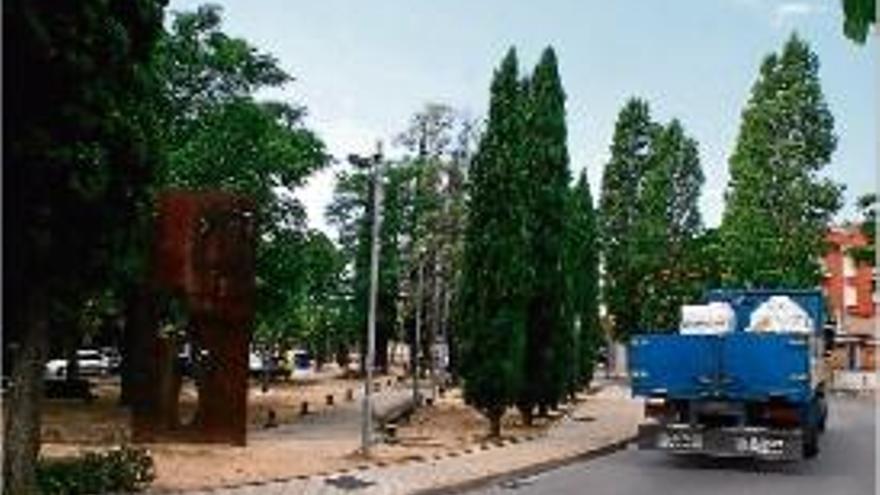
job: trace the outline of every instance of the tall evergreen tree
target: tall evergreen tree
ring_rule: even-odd
[[[492,436],[500,435],[500,420],[506,408],[516,400],[521,381],[528,284],[531,276],[528,264],[527,210],[524,201],[527,178],[521,165],[523,128],[516,52],[511,48],[493,77],[487,127],[472,163],[470,174],[470,206],[465,238],[461,292],[459,297],[461,374],[463,379],[465,399],[489,419]]]
[[[702,226],[698,203],[699,196],[704,177],[701,169],[696,141],[686,135],[683,127],[678,120],[673,120],[670,124],[657,130],[650,166],[644,173],[643,184],[637,200],[638,208],[635,237],[636,248],[634,260],[640,273],[639,290],[640,315],[638,325],[640,329],[672,330],[678,326],[679,306],[698,297],[701,289],[692,251]]]
[[[569,208],[568,247],[565,267],[569,277],[568,288],[570,295],[568,299],[574,321],[575,329],[573,333],[572,346],[574,350],[574,368],[570,385],[573,392],[577,387],[587,384],[592,376],[597,347],[601,341],[598,310],[599,288],[599,242],[596,223],[596,216],[586,171],[584,169],[570,193]]]
[[[526,421],[530,421],[533,407],[538,406],[542,411],[558,402],[563,396],[572,371],[571,365],[574,359],[571,337],[573,327],[566,306],[566,275],[564,267],[567,202],[570,177],[566,142],[565,97],[558,72],[557,60],[553,48],[546,48],[529,81],[523,84],[524,92],[521,102],[525,116],[526,134],[523,153],[528,181],[528,233],[530,246],[529,261],[533,276],[530,289],[526,338],[525,379],[517,403]]]
[[[743,114],[737,144],[730,161],[731,180],[726,197],[726,206],[720,231],[726,268],[726,283],[754,287],[813,287],[820,281],[819,260],[823,249],[825,228],[840,206],[841,187],[826,179],[820,179],[818,174],[829,161],[836,146],[832,116],[825,101],[820,84],[818,58],[803,40],[793,34],[780,53],[767,56],[762,63],[759,76]]]
[[[648,103],[639,99],[629,99],[619,114],[610,150],[611,158],[603,173],[600,200],[599,223],[604,271],[603,297],[608,313],[612,318],[615,338],[626,339],[639,323],[638,291],[641,274],[636,260],[638,254],[637,237],[637,222],[639,217],[638,198],[643,190],[645,173],[652,161],[656,135],[656,125],[651,121]]]

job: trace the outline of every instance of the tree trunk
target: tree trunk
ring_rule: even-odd
[[[534,409],[530,406],[522,405],[517,407],[519,411],[524,425],[529,427],[533,425],[534,415]]]
[[[339,367],[346,371],[349,365],[350,361],[349,351],[347,347],[343,344],[339,344],[336,351],[336,361]]]
[[[123,336],[120,351],[120,391],[119,406],[132,406],[134,399],[132,392],[135,372],[139,367],[135,365],[134,360],[147,354],[149,350],[142,345],[138,346],[138,342],[144,342],[145,338],[139,338],[139,332],[149,331],[149,324],[144,321],[147,316],[146,307],[142,300],[145,295],[143,290],[139,288],[129,289],[125,299],[125,314],[123,326]]]
[[[496,439],[501,437],[501,419],[503,415],[503,410],[500,411],[490,411],[488,418],[490,422],[490,438]]]
[[[549,417],[548,416],[548,408],[547,404],[542,402],[543,403],[539,403],[538,408],[538,417],[545,418]]]
[[[4,405],[3,493],[11,495],[30,495],[38,493],[35,470],[40,448],[41,406],[43,391],[43,383],[42,374],[48,352],[48,309],[47,296],[36,282],[33,287],[24,318],[19,348],[14,360],[10,387]]]
[[[158,415],[157,420],[160,431],[177,430],[180,426],[179,401],[180,403],[181,376],[176,363],[178,351],[176,342],[170,338],[160,338],[157,367],[158,392],[157,399],[157,407]]]
[[[80,371],[77,356],[77,351],[79,340],[75,334],[76,334],[75,330],[67,339],[66,354],[66,359],[65,376],[66,380],[70,382],[77,381],[80,377]]]

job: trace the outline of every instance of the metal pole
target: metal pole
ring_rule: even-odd
[[[416,311],[415,332],[411,360],[411,364],[413,376],[413,402],[416,407],[420,404],[420,397],[418,387],[418,368],[420,349],[422,313],[423,279],[423,261],[421,252],[417,250],[418,262],[417,288],[416,293]]]
[[[369,455],[372,439],[372,382],[375,353],[375,335],[378,283],[378,273],[380,249],[380,235],[382,191],[382,144],[380,140],[377,144],[377,153],[374,158],[373,177],[373,213],[371,259],[370,286],[368,322],[367,351],[365,361],[365,374],[362,431],[362,451],[364,455]]]

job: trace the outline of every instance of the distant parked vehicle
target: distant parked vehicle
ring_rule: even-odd
[[[80,349],[76,351],[76,357],[79,375],[85,377],[104,376],[108,374],[110,367],[110,359],[106,356],[96,349]],[[48,380],[53,380],[66,379],[68,370],[68,359],[53,359],[46,363],[44,370],[44,378]]]
[[[276,358],[270,354],[265,354],[251,351],[249,355],[249,372],[252,377],[260,377],[266,374],[274,378],[281,378],[289,376],[289,370]]]
[[[295,350],[292,354],[292,377],[295,379],[300,379],[312,377],[311,359],[309,353],[304,350]]]
[[[122,358],[119,352],[116,348],[110,347],[105,347],[101,349],[101,353],[107,358],[108,364],[108,374],[119,374],[121,370],[121,364]]]

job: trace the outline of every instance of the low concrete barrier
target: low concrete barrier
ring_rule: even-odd
[[[835,370],[833,374],[832,387],[835,390],[848,391],[868,391],[877,389],[878,383],[878,372],[866,371]]]

